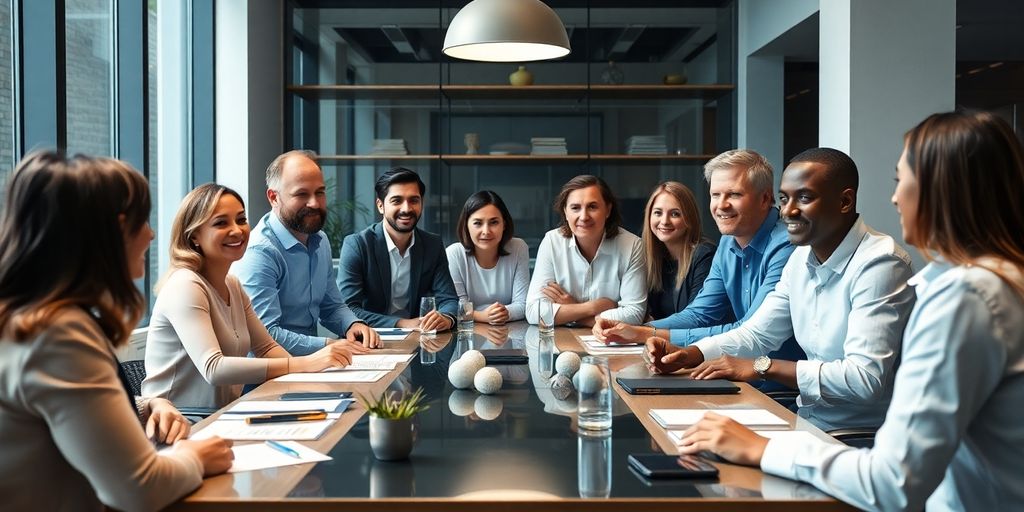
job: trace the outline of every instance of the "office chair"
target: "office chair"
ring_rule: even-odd
[[[146,376],[145,364],[143,360],[120,361],[120,365],[124,372],[128,380],[129,388],[133,396],[142,396],[141,389],[141,385]],[[176,405],[179,411],[183,415],[194,422],[205,418],[217,411],[213,408],[197,407],[181,407]]]

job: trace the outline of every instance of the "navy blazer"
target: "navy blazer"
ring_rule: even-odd
[[[390,260],[382,223],[378,222],[359,232],[347,235],[342,246],[337,282],[342,298],[356,315],[373,327],[394,327],[400,318],[389,314],[391,303],[391,281]],[[450,317],[454,324],[458,306],[458,299],[450,272],[446,253],[440,236],[416,228],[415,233],[415,243],[411,248],[410,298],[408,303],[409,319],[418,317],[421,296],[435,296],[438,311]]]

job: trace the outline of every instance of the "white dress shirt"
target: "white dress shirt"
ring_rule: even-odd
[[[409,246],[405,250],[403,256],[390,236],[386,226],[383,230],[388,251],[391,276],[391,304],[388,314],[393,316],[400,311],[418,317],[419,313],[418,309],[419,305],[409,305],[409,294],[411,267],[411,250],[415,243],[415,232],[413,232]]]
[[[783,270],[780,281],[749,320],[734,330],[695,342],[707,361],[725,354],[741,357],[756,357],[777,349],[793,335],[808,358],[796,363],[799,414],[824,430],[858,427],[877,427],[883,422],[892,392],[892,384],[904,328],[913,305],[914,291],[905,285],[912,274],[909,255],[889,236],[872,230],[859,218],[825,263],[819,263],[809,245],[796,248]]]
[[[896,376],[892,405],[870,451],[812,442],[799,446],[769,440],[760,467],[768,473],[806,481],[842,500],[860,508],[888,510],[954,510],[983,511],[1024,510],[1024,425],[1020,410],[1024,400],[1024,301],[1006,281],[979,266],[955,266],[936,260],[911,279],[909,284],[916,289],[917,301],[906,330],[901,365]],[[1024,279],[1019,268],[1003,264],[1002,273],[1023,288]]]
[[[641,324],[646,310],[647,291],[644,254],[640,238],[621,228],[615,238],[603,240],[592,262],[588,262],[580,252],[574,236],[564,237],[557,228],[547,232],[539,247],[534,272],[527,297],[526,318],[532,325],[537,323],[537,301],[542,295],[540,290],[549,282],[556,282],[579,303],[606,297],[617,303],[617,307],[600,313],[602,317],[634,324]],[[556,316],[561,304],[554,304],[554,312]]]
[[[529,249],[524,240],[512,237],[505,245],[505,251],[510,253],[499,257],[495,268],[485,269],[480,266],[475,256],[469,254],[461,243],[453,243],[446,249],[450,272],[459,299],[467,298],[472,301],[475,310],[482,311],[496,302],[506,305],[509,315],[509,321],[522,320],[525,316],[526,297],[530,281],[529,260]]]

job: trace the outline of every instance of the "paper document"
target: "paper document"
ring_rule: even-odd
[[[305,421],[251,425],[243,421],[225,420],[217,420],[190,436],[190,439],[203,439],[215,436],[219,436],[226,439],[239,440],[317,440],[329,426],[335,422],[331,419],[316,421]]]
[[[236,446],[232,448],[235,457],[232,465],[227,473],[232,473],[292,465],[331,460],[331,457],[292,441],[284,441],[280,443],[300,454],[297,458],[274,449],[263,443],[259,443]]]
[[[327,412],[342,412],[353,399],[331,399],[329,400],[258,400],[242,401],[229,409],[224,413],[258,413],[267,414],[283,412],[291,412],[321,409]],[[346,407],[341,407],[344,402]],[[340,407],[341,411],[336,411]]]
[[[713,412],[730,418],[752,429],[789,429],[789,423],[776,415],[763,409],[650,409],[649,414],[661,427],[668,429],[685,429],[700,421],[707,412]]]
[[[825,442],[807,431],[791,430],[754,430],[756,434],[769,439],[779,439],[789,447],[796,449],[803,446],[808,443],[819,442]],[[676,444],[680,443],[685,430],[669,430],[668,434],[671,441]]]
[[[322,382],[345,383],[370,382],[375,382],[385,376],[390,372],[384,370],[374,371],[364,371],[355,370],[351,371],[335,371],[315,373],[295,373],[284,375],[273,380],[280,382]]]
[[[644,350],[644,345],[640,344],[619,344],[617,343],[605,344],[599,341],[592,335],[578,336],[587,352],[594,355],[623,355],[642,354]]]
[[[398,364],[407,362],[413,358],[414,354],[357,354],[352,356],[352,362],[349,366],[341,368],[331,368],[324,371],[344,371],[367,370],[394,370]]]
[[[399,328],[375,328],[379,335],[382,341],[400,341],[406,339],[416,329],[408,328]]]

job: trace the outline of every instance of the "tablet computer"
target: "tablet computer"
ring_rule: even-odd
[[[500,364],[528,364],[529,360],[526,350],[521,348],[516,348],[512,349],[485,349],[480,351],[483,355],[487,365]]]
[[[739,392],[739,386],[727,380],[720,379],[706,380],[695,380],[688,377],[625,378],[624,378],[619,377],[615,380],[629,393],[635,395],[669,395],[692,394],[730,394]]]

